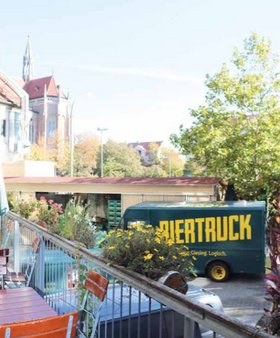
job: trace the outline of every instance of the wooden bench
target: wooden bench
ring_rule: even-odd
[[[0,338],[37,338],[67,338],[76,337],[76,328],[78,320],[78,311],[74,311],[63,315],[52,316],[47,318],[31,321],[19,322],[21,323],[4,324],[0,326]]]

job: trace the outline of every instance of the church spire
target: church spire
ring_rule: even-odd
[[[23,59],[23,72],[22,76],[24,81],[26,82],[30,81],[33,77],[33,60],[31,50],[31,45],[29,35],[28,38],[25,53]]]

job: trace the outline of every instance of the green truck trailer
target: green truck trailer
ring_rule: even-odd
[[[166,238],[171,239],[174,244],[181,245],[186,245],[189,249],[190,256],[197,258],[194,262],[195,270],[198,275],[205,275],[216,281],[224,281],[228,279],[231,274],[239,273],[256,274],[264,274],[265,270],[265,238],[266,216],[266,203],[261,201],[253,202],[240,201],[242,202],[218,202],[198,203],[176,202],[144,202],[128,207],[124,213],[122,220],[122,226],[125,228],[131,224],[139,223],[157,226],[161,228]]]

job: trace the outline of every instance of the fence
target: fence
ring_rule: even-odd
[[[9,263],[16,272],[25,271],[31,256],[36,255],[36,263],[30,283],[47,301],[58,313],[64,313],[72,311],[80,306],[81,292],[78,285],[84,274],[86,269],[91,268],[107,277],[110,281],[109,288],[100,313],[97,336],[107,338],[187,338],[210,337],[243,338],[252,337],[267,338],[272,336],[263,332],[258,329],[231,318],[207,306],[193,301],[184,295],[148,278],[111,263],[75,242],[69,241],[54,234],[49,233],[46,229],[24,219],[9,211],[7,218],[2,226],[2,240],[10,249],[11,257]]]

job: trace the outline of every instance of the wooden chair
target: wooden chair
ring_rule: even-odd
[[[0,251],[0,274],[1,284],[0,288],[4,288],[4,276],[7,272],[7,266],[9,258],[9,248],[1,248]]]
[[[20,273],[13,272],[9,272],[9,271],[3,276],[4,282],[4,287],[11,288],[13,288],[29,286],[36,262],[39,248],[40,241],[38,237],[37,237],[33,240],[32,245],[32,252],[28,260],[27,265],[24,272],[18,272]]]
[[[0,338],[65,338],[69,338],[76,337],[76,327],[78,320],[78,311],[74,311],[63,315],[59,315],[37,320],[18,323],[0,325]]]
[[[86,291],[81,305],[80,316],[80,320],[77,329],[78,337],[93,338],[96,332],[97,327],[99,319],[101,307],[107,292],[109,280],[100,274],[92,270],[88,270],[87,277],[85,283],[85,287]]]
[[[6,225],[3,230],[2,247],[4,248],[8,247],[8,244],[12,230],[14,226],[14,221],[11,219],[9,219],[6,223]]]

